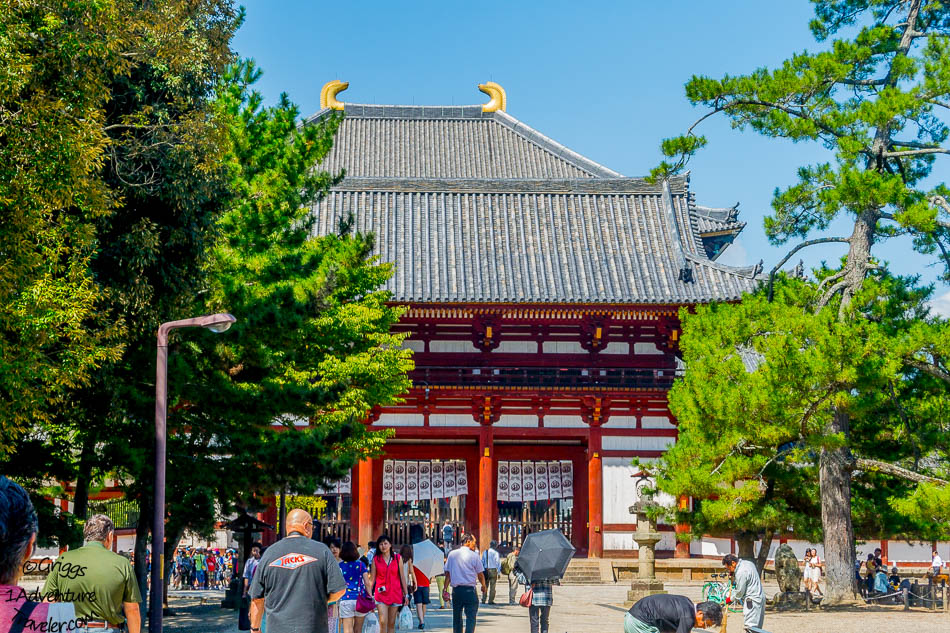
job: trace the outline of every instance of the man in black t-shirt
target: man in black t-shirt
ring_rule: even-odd
[[[268,548],[257,566],[251,586],[251,632],[259,633],[263,616],[266,609],[268,630],[277,633],[328,633],[328,604],[338,601],[345,593],[347,586],[339,566],[327,546],[311,539],[313,528],[312,517],[305,510],[293,509],[286,517],[288,536]]]
[[[687,597],[679,595],[658,594],[645,597],[633,605],[625,616],[624,627],[625,633],[689,633],[694,627],[703,628],[710,626],[719,627],[722,621],[722,609],[720,605],[711,601],[703,602],[696,605]]]

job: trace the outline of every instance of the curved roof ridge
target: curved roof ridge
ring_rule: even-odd
[[[767,279],[767,276],[762,274],[762,270],[760,265],[737,267],[724,264],[690,253],[685,253],[685,257],[694,262],[722,272],[760,281]]]
[[[576,152],[541,133],[512,116],[504,111],[493,112],[496,120],[524,138],[541,146],[545,149],[580,168],[587,170],[602,178],[623,178],[622,174],[606,167]]]

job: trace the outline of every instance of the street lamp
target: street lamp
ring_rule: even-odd
[[[202,327],[216,333],[224,332],[237,320],[233,315],[226,313],[218,313],[194,318],[163,323],[159,328],[157,334],[156,402],[155,413],[155,478],[151,586],[149,626],[151,633],[161,633],[162,625],[164,557],[164,516],[166,460],[166,427],[168,336],[172,330],[193,327]]]

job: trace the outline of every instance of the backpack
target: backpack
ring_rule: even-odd
[[[510,553],[502,562],[500,568],[502,574],[506,576],[512,572],[512,556]]]

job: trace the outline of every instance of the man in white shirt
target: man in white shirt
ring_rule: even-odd
[[[932,553],[932,561],[933,575],[936,576],[940,574],[941,569],[943,562],[941,558],[938,553],[937,549],[934,549]]]
[[[724,557],[722,561],[727,570],[734,575],[735,589],[734,600],[739,601],[743,606],[744,624],[746,628],[755,627],[762,628],[764,623],[765,592],[762,586],[757,568],[753,562],[746,560],[739,560],[735,555],[729,554]]]
[[[483,564],[477,552],[476,540],[473,534],[467,534],[463,539],[462,546],[452,551],[449,555],[444,566],[446,586],[452,586],[453,628],[453,633],[463,633],[462,620],[463,610],[465,617],[464,633],[474,633],[479,602],[475,587],[476,583],[481,584],[482,594],[487,591]],[[448,599],[448,590],[443,592],[443,599]]]
[[[499,552],[497,550],[497,542],[493,540],[489,543],[489,548],[482,553],[482,562],[485,572],[488,588],[487,592],[483,590],[481,603],[495,605],[496,586],[497,580],[500,574],[501,560]]]

